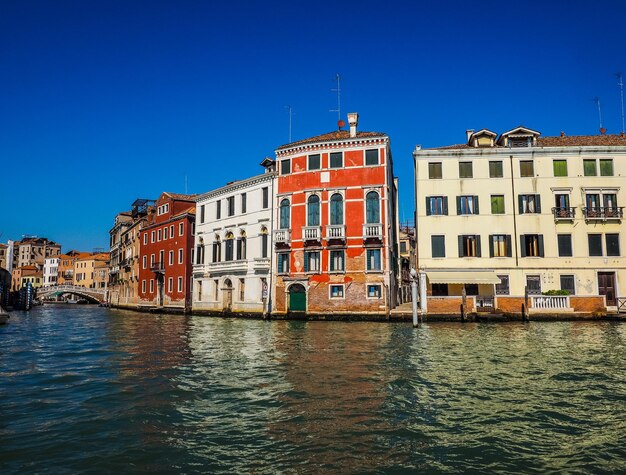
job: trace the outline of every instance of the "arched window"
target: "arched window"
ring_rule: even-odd
[[[262,227],[261,232],[261,257],[263,258],[267,258],[268,256],[268,244],[269,240],[268,235],[268,231],[266,227]]]
[[[380,204],[379,195],[376,191],[371,191],[366,194],[366,223],[371,224],[376,224],[380,223]]]
[[[196,264],[204,264],[204,242],[203,238],[200,238],[196,249]]]
[[[225,261],[230,261],[234,260],[234,236],[232,232],[228,232],[225,238]]]
[[[330,225],[340,225],[344,224],[343,207],[343,198],[341,194],[337,193],[331,196],[330,205]]]
[[[307,201],[307,226],[320,226],[320,201],[319,196],[315,195],[310,195]]]
[[[237,260],[245,260],[246,258],[246,234],[244,230],[242,230],[238,239],[237,240]]]
[[[279,229],[289,229],[290,223],[290,204],[288,199],[283,199],[280,204],[280,212]]]
[[[220,237],[216,235],[213,244],[213,251],[212,262],[220,262],[221,260],[221,246]]]

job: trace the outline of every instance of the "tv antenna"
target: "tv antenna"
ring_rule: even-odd
[[[594,97],[593,100],[597,107],[599,116],[599,121],[600,131],[602,134],[604,129],[603,126],[602,117],[600,100],[599,97]]]
[[[622,135],[625,133],[625,129],[624,122],[625,124],[624,115],[624,90],[623,77],[621,72],[615,73],[618,80],[618,83],[617,83],[620,88],[621,104],[621,109]]]
[[[292,141],[292,117],[293,113],[292,106],[290,105],[286,105],[288,106],[284,106],[287,108],[289,116],[289,139],[288,143],[291,143]]]
[[[187,174],[185,174],[184,177],[184,184],[185,194],[188,194],[188,187]]]
[[[328,110],[331,112],[337,112],[338,114],[338,121],[341,121],[341,97],[340,76],[337,72],[335,79],[337,82],[337,88],[335,89],[331,89],[332,92],[336,92],[337,94],[337,109]]]

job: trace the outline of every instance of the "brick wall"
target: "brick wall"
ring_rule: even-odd
[[[462,297],[435,297],[429,296],[427,303],[427,314],[460,314],[460,307],[462,303]],[[473,306],[473,299],[467,298],[467,311],[470,312],[474,311]]]
[[[606,308],[605,303],[604,296],[588,296],[584,297],[570,296],[570,306],[577,312],[587,312],[591,313],[600,312],[606,312]]]
[[[497,311],[507,313],[521,314],[521,309],[524,302],[524,297],[518,297],[496,296],[496,307]],[[530,298],[529,303],[530,305]]]

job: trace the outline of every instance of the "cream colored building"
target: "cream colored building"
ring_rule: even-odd
[[[109,253],[97,253],[86,257],[78,258],[74,263],[74,285],[81,286],[87,288],[95,288],[102,289],[106,288],[109,272]]]
[[[449,296],[459,296],[464,286],[468,295],[474,296],[477,307],[481,296],[495,296],[495,303],[486,298],[487,306],[499,307],[497,299],[507,297],[523,297],[526,289],[531,296],[544,294],[549,291],[567,291],[571,297],[561,297],[557,304],[567,310],[599,310],[578,297],[604,296],[608,307],[615,307],[617,297],[626,296],[626,267],[623,218],[626,186],[626,137],[617,135],[542,137],[539,132],[521,126],[500,135],[488,130],[467,131],[464,144],[430,149],[415,148],[414,157],[416,187],[416,218],[419,266],[427,278],[428,302]],[[536,297],[533,301],[535,307],[548,299]]]

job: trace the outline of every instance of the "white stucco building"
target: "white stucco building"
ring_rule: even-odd
[[[617,297],[626,295],[626,260],[623,255],[624,243],[623,207],[626,184],[626,136],[615,135],[542,137],[538,132],[522,126],[499,135],[489,130],[467,131],[465,144],[429,149],[415,148],[414,155],[416,190],[416,218],[419,265],[427,275],[428,308],[446,308],[446,298],[460,295],[464,286],[469,296],[495,296],[495,307],[507,307],[505,300],[510,298],[510,307],[517,310],[526,288],[531,296],[540,296],[547,292],[569,294],[558,303],[567,310],[598,311],[604,301],[609,308],[615,306]]]
[[[261,164],[266,167],[266,173],[229,184],[219,189],[202,194],[196,200],[196,222],[192,305],[194,313],[206,313],[223,312],[260,314],[266,311],[269,298],[270,280],[272,220],[271,208],[274,190],[273,161],[267,159]]]
[[[60,259],[57,257],[45,258],[43,269],[43,287],[57,285],[59,263]]]

